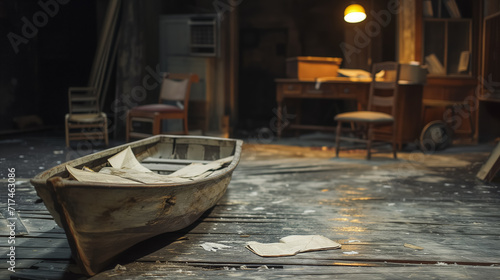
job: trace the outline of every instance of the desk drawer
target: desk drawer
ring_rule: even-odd
[[[323,95],[327,93],[328,91],[322,88],[318,89],[316,89],[314,84],[306,84],[308,85],[304,85],[304,88],[302,94],[307,96],[312,95]]]
[[[288,95],[291,94],[301,94],[303,88],[302,84],[298,83],[285,83],[287,84],[283,84],[283,93]]]
[[[369,85],[351,84],[321,84],[321,88],[324,92],[337,98],[344,98],[351,99],[360,97],[365,95],[369,89]]]
[[[301,94],[304,96],[308,96],[321,95],[326,98],[330,97],[331,98],[355,98],[360,92],[363,93],[363,87],[359,87],[355,85],[350,85],[328,84],[322,84],[318,90],[314,84],[306,84],[302,86],[302,90]]]

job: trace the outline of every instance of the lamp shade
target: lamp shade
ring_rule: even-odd
[[[358,4],[351,4],[345,9],[344,14],[344,20],[347,22],[351,23],[355,23],[363,21],[366,17],[365,9],[360,5]]]

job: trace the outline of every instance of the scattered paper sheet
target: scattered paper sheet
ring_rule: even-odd
[[[417,250],[422,250],[425,248],[421,247],[407,243],[404,243],[404,247],[405,247]]]
[[[210,251],[215,252],[220,249],[224,249],[231,248],[231,246],[215,243],[210,242],[206,242],[202,244],[201,243],[201,247],[203,247],[206,251]]]
[[[164,175],[158,174],[154,172],[143,172],[131,169],[119,169],[111,167],[103,167],[99,172],[99,174],[108,174],[117,177],[125,178],[131,180],[146,184],[163,183],[177,183],[191,181],[191,180],[185,178],[173,177],[168,175]]]
[[[359,69],[349,69],[342,68],[338,69],[338,74],[341,74],[339,75],[347,77],[366,78],[371,78],[371,73],[365,70]]]
[[[109,164],[113,167],[104,167],[98,172],[94,172],[89,169],[79,170],[69,166],[65,167],[74,179],[82,182],[107,183],[145,184],[166,183],[181,183],[204,178],[209,176],[215,171],[221,168],[226,164],[231,162],[234,157],[232,156],[224,158],[205,164],[197,163],[193,163],[180,169],[169,175],[164,175],[156,173],[141,165],[133,153],[130,147],[127,148],[108,159]]]
[[[348,69],[340,68],[342,69],[338,69],[338,76],[341,77],[346,77],[353,81],[371,81],[371,72],[365,71],[367,70],[357,69]],[[340,79],[337,77],[317,77],[316,80],[315,89],[318,90],[320,89],[322,83],[330,81],[336,81]],[[376,78],[381,78],[385,75],[385,71],[383,70],[381,71],[380,71],[376,74]]]
[[[349,255],[353,255],[360,254],[358,252],[354,251],[346,251],[348,252],[343,252],[343,254]]]
[[[141,183],[124,178],[112,175],[105,174],[82,170],[77,169],[67,165],[66,168],[72,177],[76,180],[82,182],[106,183],[112,183],[133,184],[141,184]]]
[[[197,163],[193,163],[168,175],[172,177],[191,178],[195,177],[199,178],[203,178],[211,174],[211,172],[207,175],[207,172],[216,170],[221,168],[223,165],[232,161],[234,157],[230,155],[230,157],[223,158],[206,164]]]
[[[124,150],[118,153],[112,157],[108,159],[108,161],[112,167],[119,169],[130,169],[143,172],[153,172],[143,166],[142,166],[136,158],[131,149],[130,146]]]
[[[341,245],[323,236],[317,235],[293,235],[282,238],[279,243],[270,243],[248,242],[246,246],[247,249],[260,256],[269,257],[292,256],[304,252],[324,250],[337,249],[341,248]]]

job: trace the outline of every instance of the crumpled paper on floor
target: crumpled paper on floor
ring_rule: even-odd
[[[252,241],[247,243],[246,248],[258,255],[264,257],[269,257],[292,256],[304,252],[337,249],[341,248],[341,244],[335,242],[323,236],[317,235],[291,235],[283,238],[279,240],[279,243],[261,243]]]
[[[217,250],[231,248],[231,246],[229,246],[221,244],[209,242],[205,242],[205,243],[199,245],[202,247],[207,251],[209,251],[216,252]]]

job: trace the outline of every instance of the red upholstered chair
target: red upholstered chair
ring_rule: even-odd
[[[164,73],[158,104],[151,104],[134,107],[127,112],[126,135],[127,143],[131,137],[138,138],[144,138],[153,135],[157,135],[161,133],[161,127],[162,120],[171,119],[183,119],[183,134],[188,134],[188,109],[191,84],[200,80],[197,74],[184,74]],[[148,122],[152,123],[152,133],[134,132],[132,122]],[[177,105],[163,104],[168,101],[177,102]]]
[[[400,69],[400,65],[396,62],[382,62],[373,65],[372,74],[372,81],[370,86],[368,106],[368,111],[359,111],[342,113],[335,116],[335,121],[337,121],[336,140],[336,155],[338,158],[340,146],[340,140],[345,141],[362,143],[366,143],[367,155],[367,159],[371,159],[371,150],[373,141],[392,142],[393,157],[397,159],[397,123],[396,118],[398,94],[398,85]],[[345,122],[351,123],[352,127],[357,129],[350,131],[351,134],[361,136],[361,137],[341,137],[342,125]],[[376,77],[380,71],[384,71],[383,77]]]

